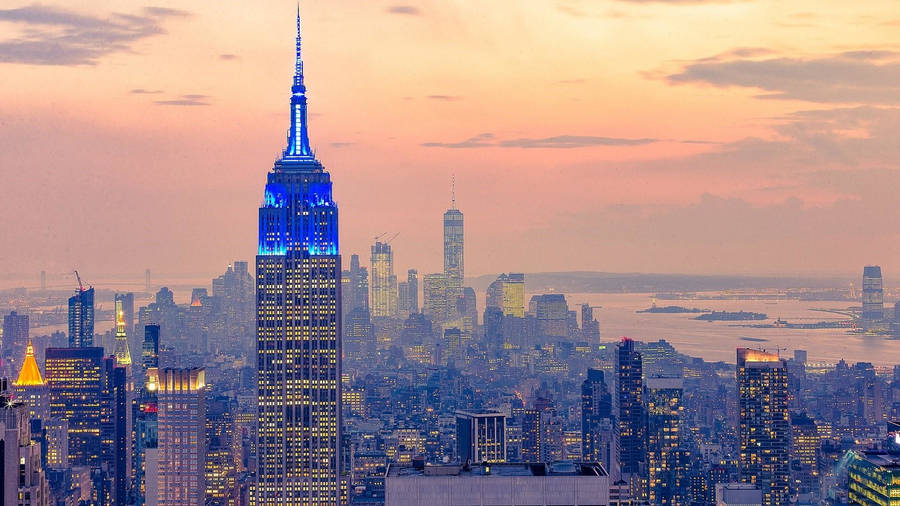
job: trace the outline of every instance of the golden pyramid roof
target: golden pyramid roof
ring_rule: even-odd
[[[30,339],[27,345],[25,358],[17,380],[14,384],[17,386],[42,386],[45,384],[40,371],[34,357],[34,351]]]

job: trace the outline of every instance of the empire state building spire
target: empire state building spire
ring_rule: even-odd
[[[288,135],[288,142],[284,153],[284,157],[312,157],[313,153],[309,143],[307,117],[307,103],[301,47],[301,21],[298,3],[295,71],[293,80],[291,102],[291,125]]]

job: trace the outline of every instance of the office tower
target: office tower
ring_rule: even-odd
[[[505,316],[511,316],[523,318],[525,314],[525,276],[521,273],[510,273],[508,274],[502,274],[487,288],[486,303],[486,307],[495,307],[500,308]]]
[[[201,506],[205,504],[206,494],[205,472],[206,452],[206,389],[204,369],[173,369],[167,368],[159,371],[158,408],[158,437],[159,457],[158,484],[158,504],[162,506]]]
[[[478,412],[456,411],[456,424],[457,458],[460,463],[497,463],[506,461],[506,418],[504,414],[499,412]]]
[[[385,475],[385,506],[434,506],[439,504],[470,505],[502,504],[507,505],[610,505],[610,479],[605,470],[594,463],[580,463],[564,461],[544,464],[514,463],[489,463],[467,467],[461,465],[409,466],[390,464]]]
[[[599,323],[594,316],[594,308],[587,303],[581,305],[581,330],[583,339],[594,340],[599,339],[600,335],[599,328]]]
[[[464,281],[464,241],[463,214],[456,208],[455,197],[455,184],[450,207],[443,215],[443,230],[444,274],[446,278],[446,297],[451,307],[462,294],[462,289]]]
[[[148,505],[152,506],[158,503],[159,456],[158,441],[158,415],[159,409],[157,393],[158,389],[158,370],[154,368],[149,373],[148,381],[135,401],[133,408],[134,412],[133,471],[133,487],[136,506]]]
[[[847,453],[848,461],[847,469],[849,482],[848,493],[850,504],[865,505],[895,505],[900,494],[900,456],[886,451],[851,451]]]
[[[536,319],[538,333],[544,337],[559,338],[566,338],[569,334],[568,327],[569,313],[568,306],[564,295],[560,294],[546,294],[533,296],[530,302],[530,312],[533,312]]]
[[[91,287],[85,290],[81,285],[74,295],[68,299],[68,311],[69,347],[90,347],[93,345],[94,323],[94,288]]]
[[[11,311],[8,315],[4,316],[2,338],[2,345],[4,349],[20,347],[29,342],[29,315],[19,315],[16,311]]]
[[[808,493],[815,492],[819,484],[819,474],[818,469],[820,441],[817,423],[806,413],[791,414],[790,460],[791,464],[791,486],[794,491],[800,493]]]
[[[633,498],[644,498],[643,478],[646,474],[646,416],[644,408],[642,377],[642,356],[634,347],[634,341],[628,338],[623,338],[617,349],[616,359],[617,381],[617,396],[619,432],[621,449],[620,456],[620,468],[622,473],[628,475]]]
[[[536,409],[526,409],[521,411],[518,417],[520,419],[522,443],[521,446],[521,456],[523,462],[541,462],[541,411]]]
[[[368,310],[370,306],[369,301],[369,285],[368,272],[367,268],[359,266],[359,256],[355,254],[351,256],[351,261],[349,273],[349,280],[350,296],[346,302],[345,308],[349,310],[360,307]],[[345,296],[342,292],[342,302]]]
[[[787,364],[776,355],[756,350],[737,348],[737,377],[739,420],[739,462],[741,481],[759,486],[763,494],[763,504],[767,506],[787,504],[789,499],[789,481],[790,477],[789,460],[790,426],[788,406]]]
[[[117,296],[115,300],[115,319],[116,323],[115,346],[115,350],[114,354],[119,365],[126,366],[130,366],[132,362],[127,336],[126,329],[127,325],[125,317],[124,303],[125,301]]]
[[[409,287],[408,282],[404,281],[402,282],[398,282],[397,286],[398,288],[398,311],[402,317],[407,317],[411,312],[409,308]]]
[[[882,320],[884,316],[884,309],[883,307],[884,301],[882,271],[880,266],[865,266],[863,271],[862,288],[862,320],[875,321]]]
[[[144,339],[142,345],[142,365],[145,371],[152,367],[159,367],[159,355],[160,333],[160,326],[151,324],[144,327]]]
[[[68,456],[68,422],[64,420],[50,418],[41,422],[45,432],[45,439],[47,443],[46,462],[47,468],[57,470],[65,469],[69,467]]]
[[[587,462],[601,462],[611,476],[617,477],[619,455],[617,427],[613,409],[612,395],[606,382],[603,371],[596,369],[588,369],[587,378],[582,384],[582,459]]]
[[[372,278],[371,287],[372,291],[371,304],[371,314],[373,318],[386,317],[393,317],[397,315],[397,283],[393,267],[393,254],[389,243],[376,242],[371,248],[371,262]]]
[[[31,425],[29,421],[28,408],[23,404],[11,398],[5,387],[0,395],[0,501],[3,505],[34,506],[50,506],[49,488],[41,465],[41,449],[39,444],[32,440]]]
[[[207,446],[205,466],[206,506],[237,506],[237,467],[241,445],[240,434],[237,428],[230,399],[226,397],[218,397],[207,401],[206,420],[206,436]]]
[[[418,271],[415,269],[409,269],[407,275],[408,303],[408,309],[411,313],[415,313],[419,312],[419,299],[418,294],[419,290],[418,285]]]
[[[221,304],[221,312],[224,316],[224,337],[232,337],[241,338],[252,334],[254,323],[255,301],[255,286],[253,278],[249,272],[247,261],[236,261],[227,267],[226,272],[212,280],[212,296],[218,298]],[[237,343],[230,343],[238,345],[244,341],[239,339]]]
[[[68,425],[68,456],[70,466],[86,466],[97,472],[104,470],[95,486],[100,497],[116,504],[124,504],[127,499],[127,476],[126,380],[124,367],[117,366],[115,357],[103,357],[103,348],[91,347],[74,348],[47,348],[46,353],[46,371],[50,418],[65,421]]]
[[[346,316],[343,330],[344,340],[343,345],[345,353],[350,357],[358,358],[376,352],[376,344],[373,325],[367,308],[358,307],[351,310],[349,315]]]
[[[17,379],[14,384],[14,390],[16,398],[23,401],[27,408],[29,417],[46,421],[49,417],[47,392],[47,388],[34,356],[34,350],[30,339],[27,345],[25,357]]]
[[[648,490],[650,504],[681,504],[675,485],[678,472],[678,462],[675,453],[681,444],[681,437],[683,382],[682,378],[656,377],[646,379],[647,430]]]
[[[119,294],[120,293],[115,294],[114,299],[116,301],[121,301],[121,307],[124,314],[125,326],[125,330],[128,335],[132,334],[134,330],[134,317],[135,313],[134,300],[134,294],[130,292],[129,293]]]
[[[329,174],[315,157],[309,143],[307,127],[307,102],[300,48],[300,19],[298,13],[296,65],[291,98],[291,122],[287,147],[268,176],[263,207],[259,211],[259,253],[257,257],[258,400],[257,480],[251,492],[251,500],[258,506],[298,504],[340,504],[342,500],[340,481],[341,457],[339,446],[341,439],[341,311],[340,290],[341,262],[338,244],[338,209],[332,198],[332,184]]]
[[[430,317],[434,321],[442,321],[446,319],[448,315],[447,296],[447,279],[445,275],[440,273],[425,274],[423,281],[423,313]]]

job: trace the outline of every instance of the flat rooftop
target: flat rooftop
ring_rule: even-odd
[[[408,465],[390,464],[386,473],[386,477],[444,477],[449,476],[472,477],[489,477],[494,476],[501,477],[524,476],[572,476],[603,477],[607,476],[607,471],[598,463],[590,463],[567,461],[558,461],[550,463],[509,463],[477,464],[466,466],[457,464],[451,465],[427,465],[423,467],[415,467]]]

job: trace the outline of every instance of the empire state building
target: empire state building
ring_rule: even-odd
[[[340,302],[341,261],[338,244],[338,209],[332,198],[332,183],[328,173],[310,148],[307,125],[307,101],[301,53],[300,16],[297,12],[296,64],[291,91],[291,122],[285,150],[268,174],[263,203],[259,210],[259,236],[256,277],[257,287],[258,425],[258,471],[251,502],[256,505],[338,505],[343,501],[340,480],[341,383]]]

